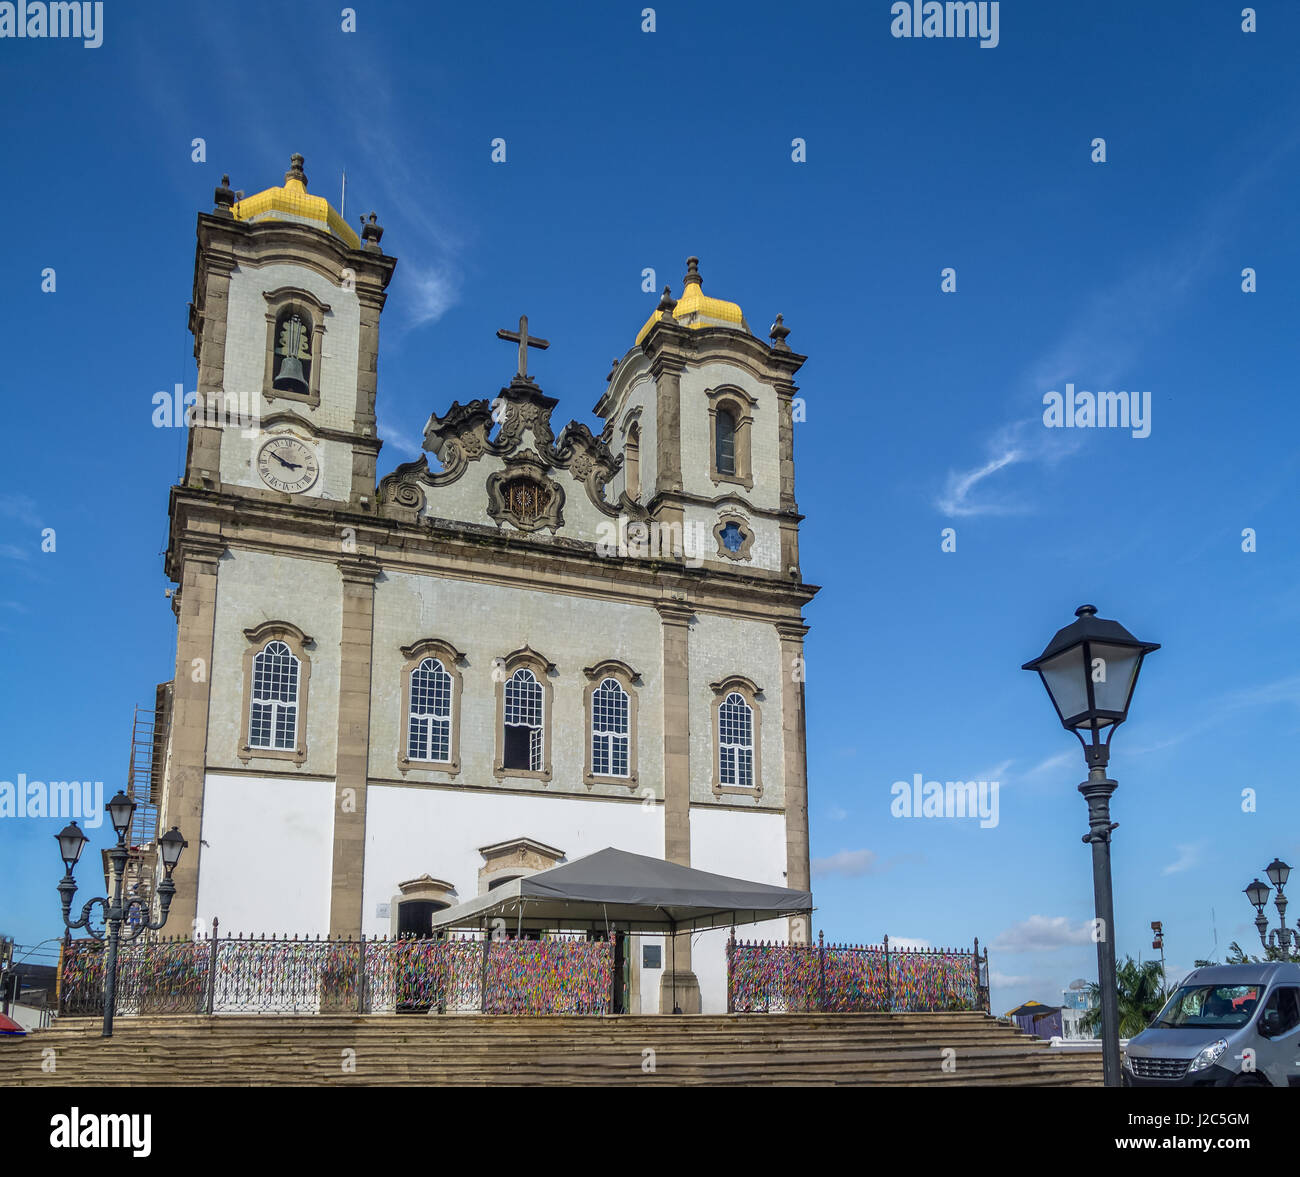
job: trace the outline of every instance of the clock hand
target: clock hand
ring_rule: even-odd
[[[272,456],[284,466],[291,469],[297,469],[302,465],[289,462],[273,451],[272,452]]]

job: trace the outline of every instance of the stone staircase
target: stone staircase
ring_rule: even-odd
[[[251,1086],[632,1085],[1095,1086],[1101,1083],[1101,1055],[1054,1050],[1012,1026],[979,1013],[735,1015],[582,1017],[336,1015],[184,1016],[119,1018],[112,1040],[104,1041],[98,1019],[69,1017],[25,1038],[0,1038],[0,1086]],[[42,1071],[42,1057],[52,1047],[55,1072]],[[956,1070],[943,1071],[944,1052],[950,1049]]]

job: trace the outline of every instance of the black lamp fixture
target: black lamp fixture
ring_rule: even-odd
[[[1078,787],[1088,805],[1089,831],[1082,840],[1091,845],[1096,918],[1094,935],[1097,945],[1102,1021],[1103,1070],[1105,1086],[1122,1086],[1110,851],[1111,833],[1118,826],[1110,820],[1109,801],[1118,784],[1106,776],[1110,742],[1117,727],[1126,720],[1144,657],[1161,646],[1137,639],[1119,622],[1098,617],[1095,605],[1081,605],[1074,614],[1077,620],[1057,631],[1041,655],[1021,667],[1039,674],[1063,727],[1075,734],[1084,749],[1089,778]]]
[[[158,931],[165,925],[176,888],[171,876],[187,843],[175,826],[156,841],[164,873],[157,885],[158,920],[151,919],[150,904],[141,897],[130,897],[123,901],[123,883],[131,852],[127,839],[137,804],[121,789],[107,804],[110,822],[116,834],[116,843],[106,852],[112,869],[111,895],[92,898],[84,904],[80,918],[73,922],[70,908],[77,889],[74,870],[89,840],[74,821],[55,836],[66,872],[58,885],[64,922],[68,932],[85,927],[91,938],[105,944],[103,1037],[111,1037],[115,1010],[117,958],[120,943],[133,941],[146,931]],[[100,907],[101,932],[92,923],[92,912]]]
[[[85,847],[89,840],[74,820],[55,836],[60,845],[60,853],[68,876],[72,875],[73,870],[77,864]]]
[[[1264,870],[1276,890],[1274,904],[1279,914],[1279,927],[1270,931],[1264,907],[1270,896],[1270,887],[1256,877],[1244,890],[1249,902],[1256,908],[1255,925],[1265,952],[1286,959],[1292,959],[1296,948],[1300,946],[1300,922],[1294,930],[1287,925],[1287,914],[1288,900],[1284,889],[1289,877],[1291,869],[1289,865],[1276,857]]]
[[[1083,745],[1089,767],[1104,767],[1108,762],[1108,747],[1115,730],[1127,717],[1141,665],[1147,654],[1160,648],[1160,644],[1140,641],[1118,622],[1097,617],[1096,606],[1082,605],[1076,611],[1076,621],[1058,631],[1040,656],[1021,667],[1038,673],[1065,729],[1073,731]],[[1100,739],[1101,731],[1107,731],[1104,745]],[[1085,740],[1083,732],[1090,732],[1091,742]]]

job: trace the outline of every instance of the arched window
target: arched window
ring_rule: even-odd
[[[614,678],[605,678],[591,694],[591,770],[593,775],[624,777],[629,776],[629,697]]]
[[[450,762],[452,758],[452,677],[437,658],[424,658],[410,674],[410,702],[407,737],[407,756],[412,761]]]
[[[543,692],[540,684],[531,670],[521,667],[513,673],[504,685],[503,768],[532,771],[543,771]]]
[[[730,408],[719,408],[716,415],[715,432],[715,470],[720,475],[736,475],[736,419]]]
[[[725,698],[718,709],[719,766],[719,779],[722,786],[749,788],[754,785],[754,738],[752,709],[740,693],[732,690]]]
[[[296,746],[299,696],[299,661],[284,641],[275,640],[267,643],[255,656],[253,665],[248,747],[292,751]]]
[[[626,492],[629,498],[637,499],[641,492],[639,454],[641,433],[639,424],[633,424],[628,433],[624,451],[625,465],[625,482]]]
[[[272,387],[277,390],[307,397],[311,387],[312,347],[312,326],[304,313],[294,307],[280,313],[276,322]]]

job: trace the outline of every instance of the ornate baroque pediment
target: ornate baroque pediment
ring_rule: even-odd
[[[442,471],[431,472],[425,457],[403,464],[380,482],[380,496],[383,503],[419,513],[426,503],[429,490],[455,482],[465,475],[471,464],[488,454],[506,459],[507,468],[487,478],[488,514],[499,522],[507,521],[526,531],[561,527],[564,490],[550,472],[566,471],[583,486],[594,506],[610,519],[621,513],[637,520],[646,517],[645,509],[622,494],[618,503],[605,500],[605,486],[623,462],[607,445],[612,426],[597,437],[585,424],[570,421],[557,440],[551,426],[551,413],[557,403],[534,383],[516,380],[493,401],[478,399],[463,405],[455,401],[443,416],[432,414],[425,431],[425,447],[443,463]],[[532,448],[521,450],[526,434],[531,434]],[[495,437],[490,436],[495,423],[500,422]]]

